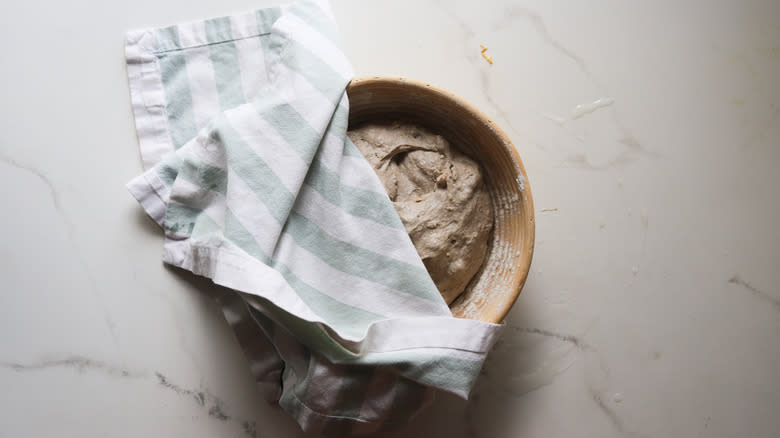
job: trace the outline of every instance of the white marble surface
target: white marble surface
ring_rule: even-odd
[[[524,2],[334,1],[334,8],[357,74],[400,74],[431,82],[462,95],[496,119],[513,139],[525,163],[538,210],[536,251],[528,284],[507,320],[509,328],[491,356],[470,403],[446,396],[394,436],[501,437],[777,437],[780,431],[780,2],[774,1],[626,1],[558,2],[533,0]],[[4,54],[0,74],[0,239],[0,436],[177,436],[298,437],[297,425],[258,396],[241,354],[216,307],[207,299],[208,284],[164,267],[160,261],[161,237],[122,185],[141,170],[122,59],[124,30],[242,11],[272,3],[240,0],[103,2],[78,0],[71,2],[5,2],[0,8],[0,42]],[[576,107],[599,100],[611,104],[579,116]],[[491,66],[480,57],[479,44],[485,44],[495,63]]]

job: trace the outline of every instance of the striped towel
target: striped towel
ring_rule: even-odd
[[[128,183],[128,189],[165,232],[164,262],[212,279],[219,287],[218,300],[246,355],[259,386],[306,429],[324,436],[369,433],[405,421],[430,400],[436,388],[466,397],[501,326],[454,318],[426,271],[373,169],[347,137],[348,105],[345,88],[354,73],[342,49],[334,19],[326,3],[303,0],[292,5],[180,25],[128,33],[126,53],[132,103],[145,172]]]

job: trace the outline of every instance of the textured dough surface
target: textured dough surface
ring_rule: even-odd
[[[479,165],[449,144],[444,138],[414,124],[395,122],[366,124],[348,132],[348,136],[370,163],[382,182],[418,252],[434,282],[448,305],[462,292],[483,263],[493,222],[493,216],[490,199]]]

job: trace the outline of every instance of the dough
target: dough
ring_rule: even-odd
[[[372,165],[388,193],[415,247],[443,298],[449,304],[462,292],[483,263],[487,249],[488,238],[493,225],[493,214],[489,195],[478,164],[454,148],[442,137],[414,124],[395,122],[366,124],[348,132],[348,136]]]

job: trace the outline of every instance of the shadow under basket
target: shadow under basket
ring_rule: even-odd
[[[349,125],[355,126],[372,121],[406,120],[424,127],[442,136],[457,148],[481,165],[485,182],[490,194],[494,215],[494,223],[484,263],[465,290],[450,306],[454,316],[499,324],[510,310],[520,293],[527,277],[533,255],[535,230],[533,203],[526,173],[518,153],[504,132],[478,109],[452,93],[426,83],[406,78],[374,76],[352,80],[347,89],[350,104]]]

